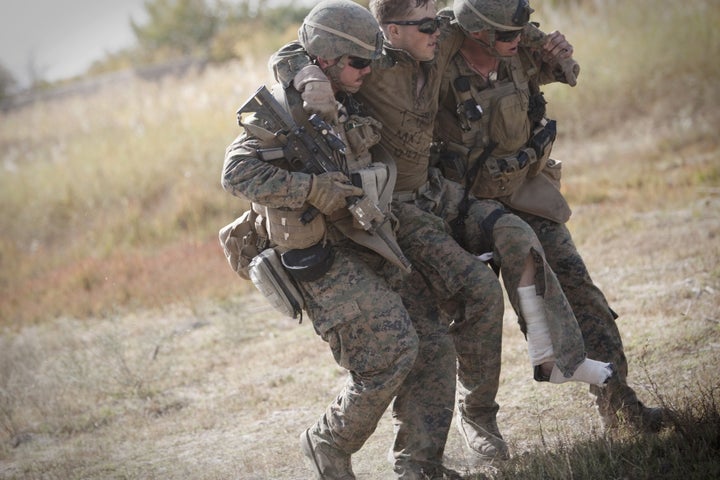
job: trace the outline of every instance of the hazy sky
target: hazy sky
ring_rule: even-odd
[[[130,26],[130,17],[141,23],[145,21],[145,0],[0,0],[0,63],[10,70],[18,81],[23,85],[27,84],[31,64],[42,79],[55,80],[83,73],[93,61],[104,57],[106,53],[113,52],[132,45],[135,39]],[[312,5],[312,0],[295,0],[295,4]],[[257,4],[279,4],[282,0],[261,2]]]
[[[144,0],[0,0],[0,62],[11,71],[21,85],[27,82],[31,64],[41,77],[50,80],[71,76],[84,72],[93,61],[102,58],[106,53],[116,51],[135,43],[130,26],[130,17],[142,22],[145,18]]]

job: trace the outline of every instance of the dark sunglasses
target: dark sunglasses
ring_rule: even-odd
[[[418,31],[425,34],[433,34],[439,29],[441,24],[446,18],[441,16],[437,16],[434,18],[425,18],[418,20],[392,21],[384,21],[383,24],[394,24],[404,26],[410,25],[411,26],[417,26]]]
[[[348,56],[348,65],[357,70],[361,70],[369,66],[372,62],[372,60],[354,56]]]
[[[495,30],[495,40],[500,42],[507,43],[514,41],[517,37],[521,34],[522,30],[501,31]]]

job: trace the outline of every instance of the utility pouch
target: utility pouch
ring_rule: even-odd
[[[328,244],[319,243],[308,248],[288,250],[281,255],[282,265],[291,276],[294,279],[301,282],[313,281],[318,279],[328,272],[332,265],[334,259],[332,247]]]
[[[302,310],[304,306],[303,297],[292,279],[283,268],[277,254],[272,247],[264,250],[251,261],[249,268],[249,276],[256,288],[266,297],[273,307],[281,313],[292,318],[302,317]]]
[[[494,157],[487,159],[479,171],[472,186],[471,192],[478,198],[495,198],[510,195],[523,183],[529,170],[537,163],[535,151],[529,148],[520,149],[515,155],[500,158]]]
[[[252,210],[248,210],[231,223],[220,229],[219,234],[220,243],[230,267],[242,278],[246,280],[250,280],[248,268],[253,258],[257,256],[267,245],[267,239],[257,234],[256,225],[257,215]]]

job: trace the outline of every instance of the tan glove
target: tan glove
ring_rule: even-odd
[[[310,190],[306,200],[322,213],[328,215],[332,214],[338,209],[347,207],[347,197],[363,195],[363,190],[349,183],[348,179],[342,172],[329,172],[318,175],[313,175]]]
[[[331,83],[327,77],[317,65],[312,64],[304,67],[296,74],[293,80],[295,87],[301,94],[304,110],[310,114],[315,113],[319,114],[323,119],[329,122],[336,122],[338,113],[338,103],[335,98]]]

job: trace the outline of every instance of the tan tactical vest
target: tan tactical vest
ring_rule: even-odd
[[[347,209],[342,209],[331,216],[318,215],[310,222],[306,224],[301,221],[302,216],[311,205],[307,204],[298,209],[272,208],[252,202],[252,209],[255,214],[255,228],[267,236],[271,243],[281,251],[307,248],[322,241],[339,239],[338,235],[346,237],[357,243],[372,249],[392,262],[403,265],[385,242],[356,225],[353,218]],[[353,114],[349,116],[341,112],[341,121],[334,132],[346,146],[343,160],[346,168],[353,175],[356,184],[362,185],[364,195],[384,213],[389,216],[396,171],[392,158],[377,146],[380,140],[381,124],[372,118]],[[297,123],[309,129],[313,128],[307,121],[307,115],[302,108],[302,101],[295,90],[286,90],[279,88],[273,88],[272,93],[281,104],[285,105]],[[388,238],[394,241],[392,226],[389,221],[383,228]],[[328,224],[332,225],[333,229],[328,229]]]
[[[449,84],[454,110],[447,107],[439,113],[436,125],[436,136],[444,140],[447,149],[465,159],[465,173],[470,172],[475,175],[470,184],[471,193],[478,198],[495,198],[524,212],[531,206],[532,213],[559,221],[566,221],[569,216],[569,209],[559,190],[559,162],[552,162],[555,168],[547,172],[557,178],[555,185],[546,178],[532,180],[549,165],[552,141],[539,151],[529,145],[530,139],[541,132],[547,121],[534,128],[528,115],[531,94],[530,80],[537,72],[536,67],[524,65],[519,55],[505,59],[502,65],[506,73],[502,78],[488,84],[468,67],[461,55],[456,54],[445,77]],[[491,143],[491,153],[481,165],[476,164]],[[453,178],[463,183],[469,178]],[[531,198],[528,191],[521,191],[531,186]],[[516,204],[515,197],[523,201]],[[477,115],[471,109],[476,108]]]

